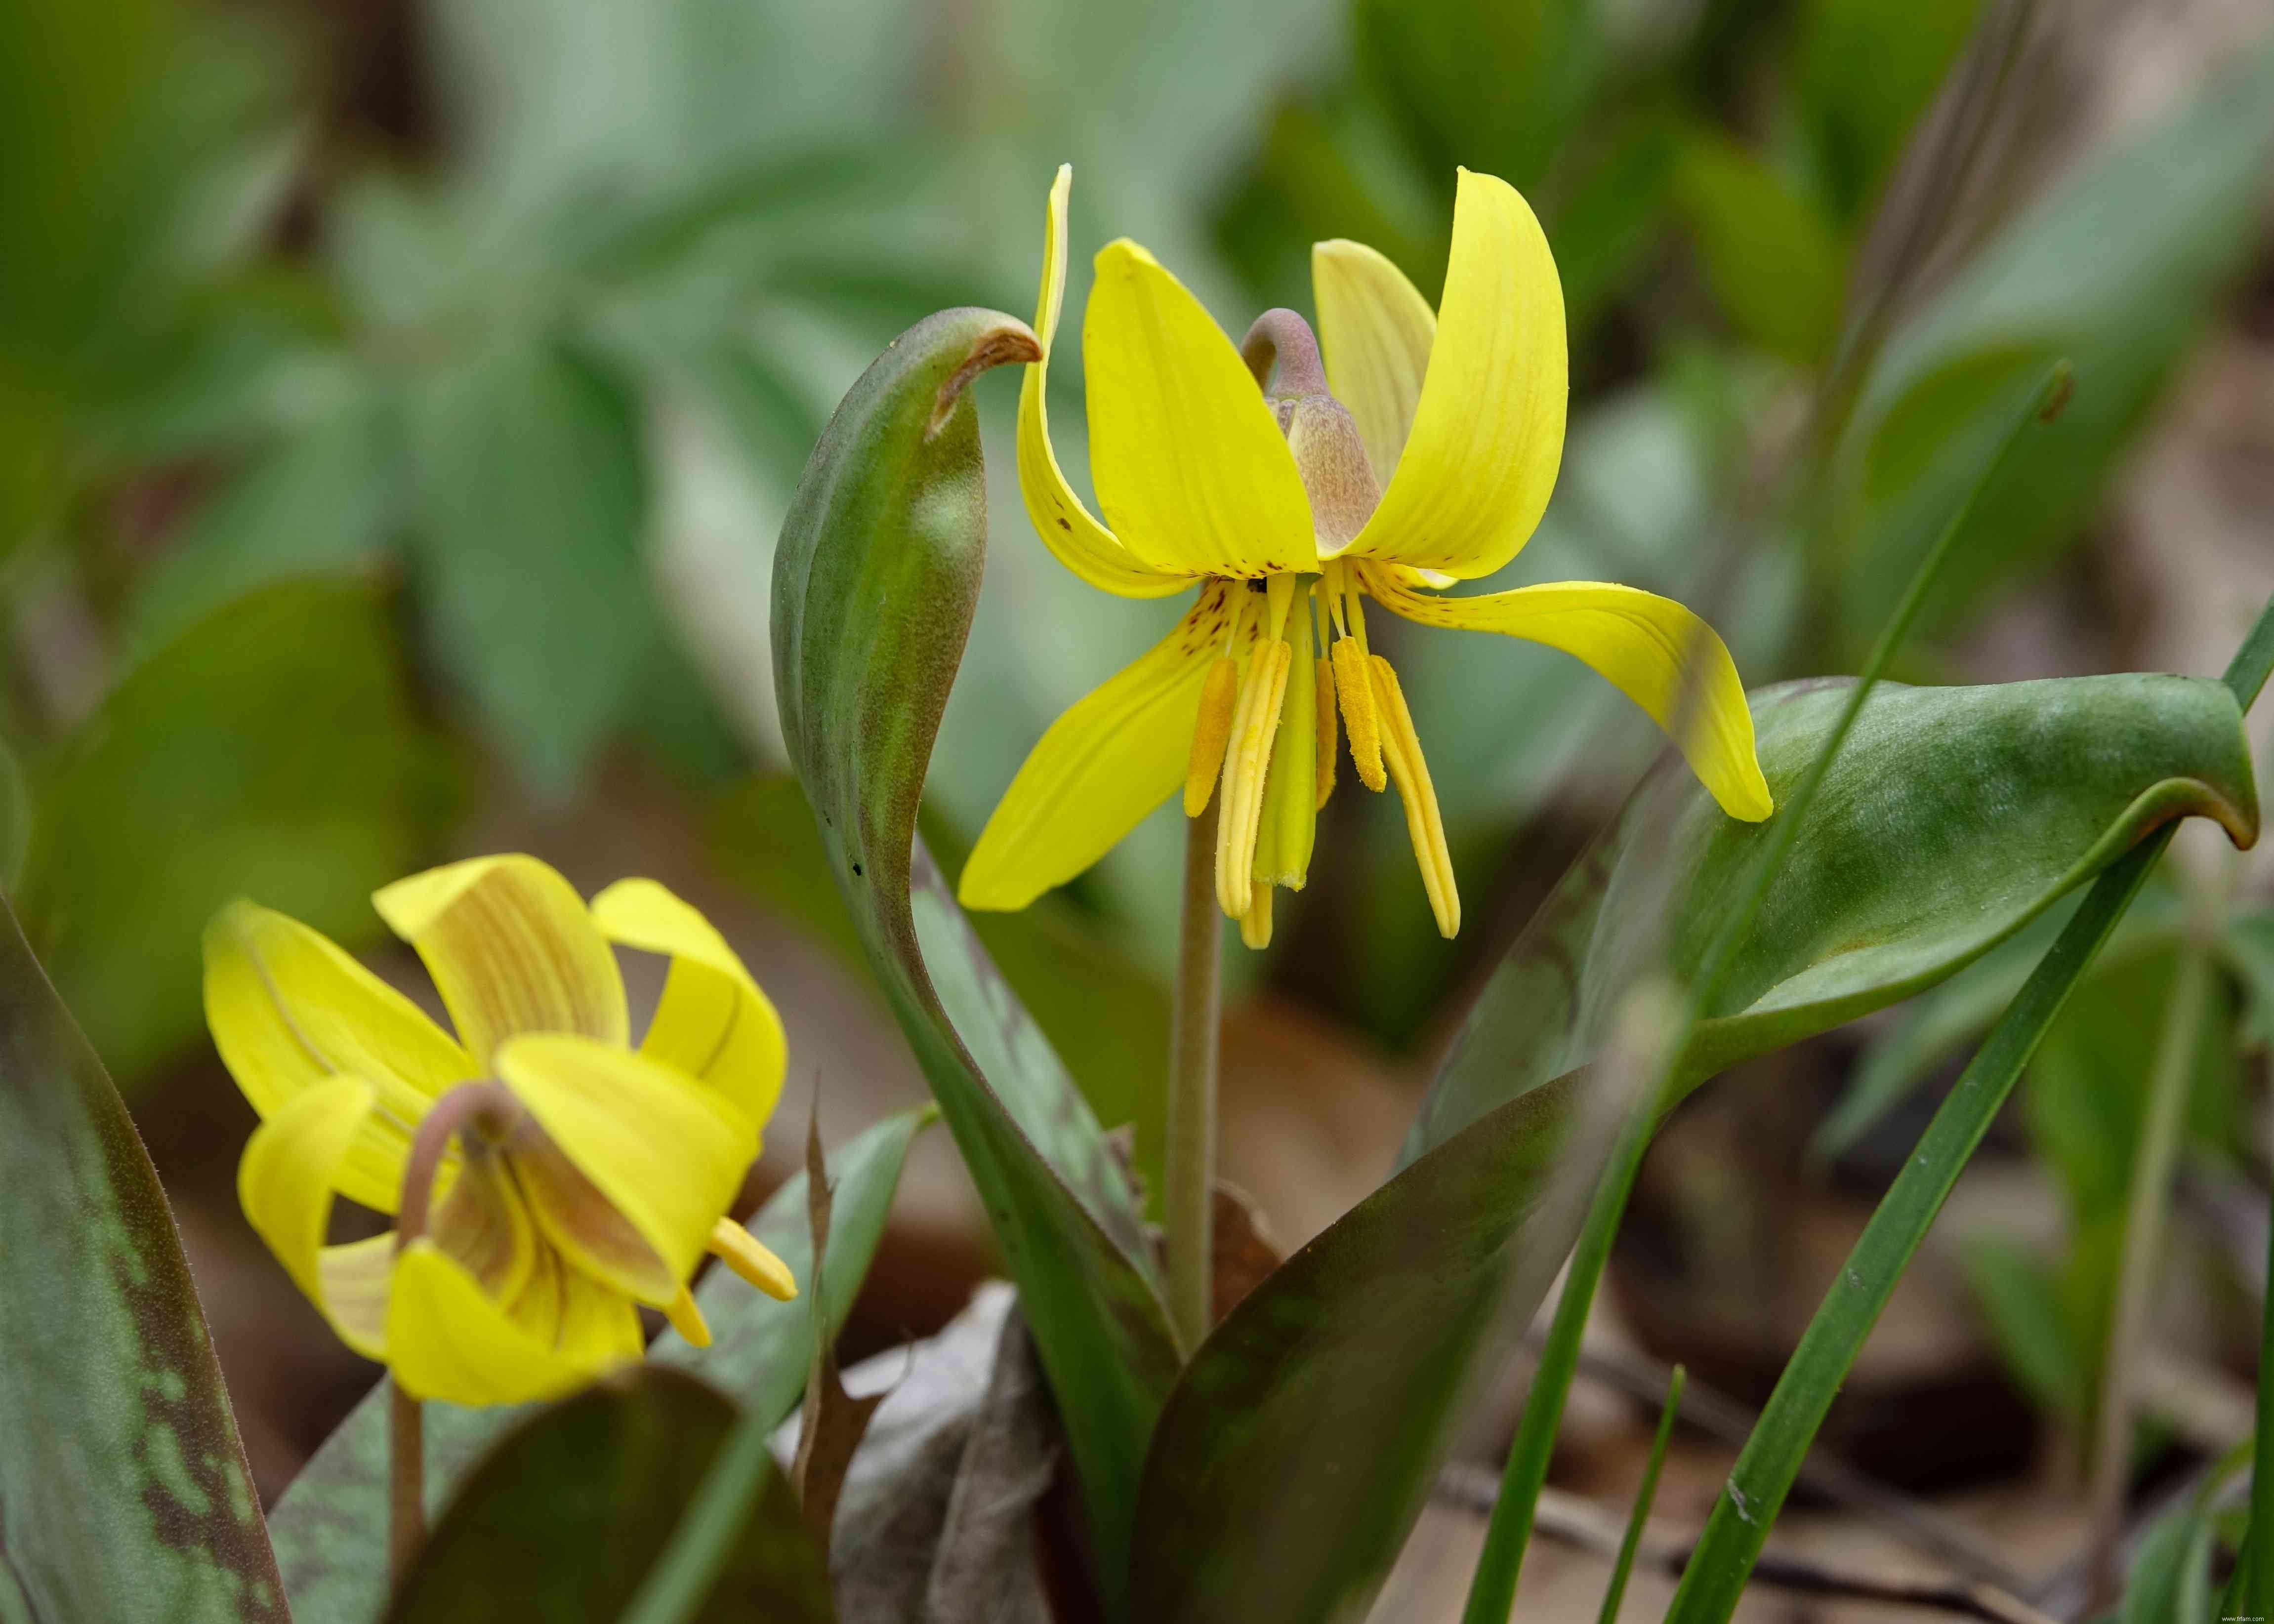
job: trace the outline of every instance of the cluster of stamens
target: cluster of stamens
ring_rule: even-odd
[[[1313,823],[1335,787],[1343,732],[1361,783],[1375,793],[1396,782],[1434,914],[1445,936],[1458,930],[1459,905],[1437,801],[1398,680],[1388,660],[1368,650],[1362,602],[1369,563],[1332,557],[1360,531],[1381,494],[1352,416],[1328,389],[1314,337],[1299,315],[1279,309],[1259,318],[1243,349],[1261,387],[1280,386],[1269,398],[1304,479],[1323,561],[1319,574],[1278,573],[1232,584],[1236,599],[1223,649],[1204,681],[1184,793],[1186,815],[1197,818],[1217,805],[1216,887],[1220,906],[1240,921],[1243,941],[1258,949],[1271,940],[1273,886],[1300,890],[1306,880]],[[1296,773],[1305,741],[1283,733],[1283,722],[1307,735],[1313,771]],[[1298,659],[1311,668],[1311,681],[1290,684]]]

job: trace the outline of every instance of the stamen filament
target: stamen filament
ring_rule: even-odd
[[[1460,906],[1441,814],[1419,742],[1395,673],[1382,657],[1373,657],[1368,665],[1374,679],[1374,695],[1383,722],[1383,757],[1398,788],[1422,878],[1441,935],[1449,939],[1457,935],[1460,921]]]

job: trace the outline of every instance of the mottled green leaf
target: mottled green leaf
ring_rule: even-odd
[[[507,1619],[543,1620],[547,1624],[614,1624],[734,1425],[737,1406],[719,1392],[681,1372],[651,1364],[631,1369],[538,1412],[500,1442],[469,1475],[389,1606],[387,1624],[490,1624]],[[771,1624],[826,1624],[834,1618],[825,1561],[786,1477],[768,1462],[762,1485],[728,1552],[710,1600],[694,1617],[703,1624],[730,1624],[761,1615]]]
[[[1053,1050],[992,966],[914,831],[923,774],[975,606],[986,537],[983,470],[968,383],[983,367],[1032,357],[1034,338],[1015,319],[968,308],[930,317],[897,339],[845,398],[809,464],[776,554],[772,643],[784,733],[872,966],[932,1086],[995,1225],[1070,1434],[1108,1596],[1119,1595],[1138,1470],[1177,1360],[1146,1254],[1135,1194]]]
[[[383,1382],[348,1417],[281,1498],[271,1515],[271,1528],[297,1624],[369,1624],[384,1606],[388,1394]],[[794,1410],[804,1386],[811,1304],[767,1298],[724,1268],[713,1268],[695,1294],[714,1335],[711,1347],[697,1350],[666,1329],[651,1349],[651,1361],[687,1371],[734,1396],[745,1410],[779,1420]],[[839,1148],[828,1160],[835,1186],[824,1294],[832,1330],[842,1327],[878,1244],[908,1146],[934,1114],[929,1107],[887,1118]],[[427,1500],[439,1509],[470,1469],[531,1407],[475,1409],[431,1402],[425,1405]],[[805,1176],[800,1172],[771,1197],[748,1227],[803,1281],[809,1280],[811,1251],[806,1221]]]
[[[284,1596],[218,1365],[164,1197],[143,1147],[101,1064],[50,987],[11,914],[0,905],[0,1568],[13,1577],[29,1620],[113,1624],[286,1624]]]
[[[72,741],[39,798],[21,896],[25,922],[65,999],[126,1086],[195,1036],[201,1026],[200,936],[212,912],[237,895],[252,895],[352,945],[376,932],[369,892],[420,862],[453,799],[448,763],[438,739],[417,717],[396,643],[389,594],[367,583],[303,581],[274,585],[222,606],[138,665]]]
[[[1405,1168],[1248,1296],[1201,1347],[1164,1410],[1148,1464],[1138,1532],[1139,1615],[1169,1621],[1345,1619],[1360,1613],[1404,1542],[1459,1422],[1469,1385],[1504,1358],[1569,1250],[1608,1140],[1571,1132],[1628,980],[1661,938],[1676,974],[1692,971],[1772,828],[1728,820],[1678,763],[1662,757],[1608,834],[1568,874],[1487,984],[1410,1139]],[[2116,676],[1969,688],[1878,688],[1862,711],[1749,938],[1680,1062],[1675,1095],[1726,1066],[1911,995],[1980,955],[2164,821],[2198,811],[2255,834],[2256,799],[2239,710],[2225,685],[2174,677]],[[1773,793],[1787,795],[1816,756],[1849,684],[1788,684],[1752,696],[1762,763]]]

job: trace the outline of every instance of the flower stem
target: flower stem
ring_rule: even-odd
[[[425,1532],[423,1497],[423,1405],[390,1376],[388,1568],[391,1587],[399,1591],[424,1545]]]
[[[1188,819],[1178,966],[1172,1004],[1168,1094],[1164,1216],[1171,1321],[1188,1357],[1212,1326],[1213,1243],[1212,1226],[1218,1062],[1219,956],[1222,925],[1216,900],[1216,847],[1221,793],[1198,815]]]

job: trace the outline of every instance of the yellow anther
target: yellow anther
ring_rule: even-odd
[[[1316,734],[1315,763],[1315,808],[1324,808],[1336,784],[1337,769],[1338,728],[1332,668],[1329,658],[1320,658],[1314,661],[1316,697],[1314,717]]]
[[[710,1346],[712,1337],[706,1322],[690,1291],[682,1284],[675,1299],[663,1311],[670,1324],[690,1344],[698,1348]]]
[[[1239,663],[1231,658],[1220,658],[1211,665],[1202,689],[1183,796],[1184,809],[1187,817],[1196,817],[1207,808],[1224,763],[1227,744],[1231,735],[1239,689]]]
[[[1347,637],[1335,643],[1331,652],[1335,681],[1344,725],[1347,731],[1352,757],[1360,779],[1367,788],[1378,793],[1387,786],[1381,733],[1366,656],[1353,639]]]
[[[1457,934],[1460,920],[1460,905],[1439,808],[1418,738],[1397,679],[1386,659],[1375,655],[1370,661],[1374,701],[1382,724],[1382,755],[1403,800],[1410,838],[1414,847],[1423,882],[1441,934],[1449,939]]]
[[[787,1265],[740,1225],[728,1219],[720,1219],[713,1227],[708,1244],[710,1251],[755,1288],[780,1300],[794,1300],[798,1295],[797,1284]]]
[[[1242,942],[1248,949],[1260,951],[1269,946],[1272,936],[1272,892],[1275,888],[1268,883],[1258,883],[1253,885],[1249,907],[1239,917]]]

